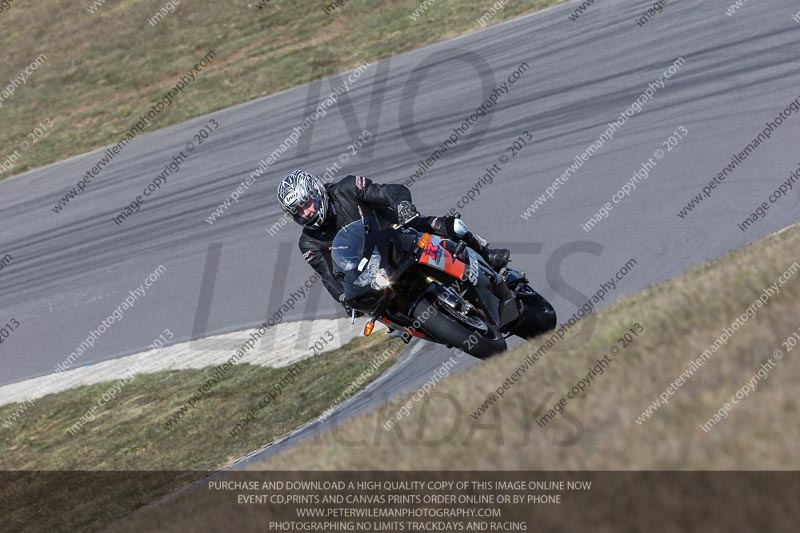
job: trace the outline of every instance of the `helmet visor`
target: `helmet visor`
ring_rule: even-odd
[[[305,197],[304,201],[302,201],[294,205],[292,215],[295,221],[302,225],[305,225],[315,220],[319,216],[320,202],[318,195],[313,193],[309,196]]]

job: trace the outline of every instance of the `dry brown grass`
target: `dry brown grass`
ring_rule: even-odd
[[[92,15],[86,10],[93,0],[63,0],[57,3],[18,1],[0,14],[0,43],[4,58],[0,70],[0,91],[41,53],[47,55],[43,65],[0,107],[0,161],[4,160],[46,116],[56,124],[48,135],[25,152],[12,170],[0,174],[1,178],[116,142],[187,70],[212,49],[217,55],[210,67],[146,128],[148,132],[278,91],[447,38],[477,28],[474,21],[493,3],[485,0],[434,3],[417,23],[407,17],[419,4],[419,0],[351,0],[331,15],[324,14],[322,2],[271,0],[264,9],[257,9],[255,0],[236,0],[225,2],[183,2],[154,28],[146,22],[165,4],[164,0],[109,0]],[[559,0],[526,0],[511,2],[492,19],[493,23],[551,4]]]
[[[699,428],[743,386],[789,335],[800,327],[800,271],[751,319],[674,394],[671,399],[640,426],[635,418],[758,297],[764,289],[795,262],[800,244],[800,227],[794,227],[608,307],[597,315],[597,329],[590,343],[578,350],[548,353],[508,392],[503,400],[477,422],[469,414],[540,344],[534,341],[443,382],[424,410],[418,406],[390,434],[374,439],[381,423],[399,408],[399,403],[341,427],[341,437],[322,443],[302,445],[260,467],[266,469],[509,469],[514,470],[549,469],[800,469],[800,450],[795,444],[800,436],[796,385],[800,370],[795,362],[800,346],[786,356],[750,396],[738,403],[726,418],[708,433]],[[571,400],[566,410],[580,422],[560,417],[542,430],[533,421],[533,415],[542,416],[540,405],[549,390],[555,394],[547,401],[548,409],[591,369],[592,363],[614,344],[620,333],[639,321],[646,332],[615,358],[603,375],[597,377],[582,398]],[[554,439],[563,440],[582,434],[573,446],[556,446]],[[447,434],[446,428],[455,428],[451,437],[438,444],[427,444]],[[361,447],[340,444],[365,437],[371,435]],[[445,394],[462,407],[457,410]]]
[[[255,467],[264,470],[298,470],[299,479],[321,479],[315,470],[364,471],[361,476],[384,479],[368,470],[431,470],[435,479],[448,477],[451,471],[488,470],[538,471],[543,470],[795,470],[800,467],[798,403],[795,388],[800,372],[795,361],[800,347],[788,352],[755,391],[735,406],[729,416],[707,434],[700,428],[800,326],[800,270],[748,322],[672,396],[672,400],[640,426],[634,420],[695,358],[795,261],[800,242],[800,226],[795,226],[605,308],[597,314],[597,329],[589,342],[576,351],[547,353],[478,424],[469,415],[540,343],[529,343],[441,382],[431,401],[417,404],[392,432],[384,432],[380,425],[401,407],[406,398],[343,425],[327,438],[305,443]],[[571,498],[566,505],[519,507],[504,512],[503,519],[523,519],[547,531],[685,531],[690,525],[704,531],[791,531],[796,528],[788,491],[796,490],[796,478],[694,472],[688,475],[666,474],[657,478],[617,474],[579,473],[570,475],[562,472],[550,479],[593,479],[596,486],[583,498]],[[231,502],[234,496],[197,489],[114,525],[113,531],[182,530],[234,522],[243,528],[263,527],[266,520],[297,519],[282,506],[238,506]],[[643,335],[616,357],[582,397],[568,403],[569,419],[560,418],[541,430],[533,420],[542,414],[540,404],[550,391],[549,406],[572,387],[629,326],[637,321],[646,328]],[[527,479],[548,479],[533,471]],[[337,477],[351,480],[358,472]]]
[[[84,386],[43,397],[10,429],[0,430],[0,498],[6,510],[0,530],[20,531],[35,525],[35,530],[93,530],[212,472],[283,436],[321,415],[382,353],[387,359],[363,378],[367,384],[392,364],[405,345],[381,331],[368,337],[358,337],[341,348],[301,361],[292,367],[297,371],[292,383],[286,378],[288,369],[265,368],[245,364],[234,366],[210,392],[169,429],[164,428],[169,419],[209,378],[212,369],[169,371],[140,375],[122,387],[116,397],[98,410],[96,417],[73,436],[68,429],[110,389],[110,382]],[[257,411],[251,423],[233,437],[230,432],[278,382],[284,384],[280,396]],[[13,404],[0,407],[0,421],[17,406]]]

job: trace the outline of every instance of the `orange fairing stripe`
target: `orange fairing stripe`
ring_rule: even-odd
[[[415,330],[411,328],[406,328],[406,332],[415,337],[425,339],[428,337],[425,333]]]
[[[418,331],[412,328],[404,328],[404,331],[411,335],[415,337],[424,339],[428,338],[424,332]],[[379,317],[377,320],[383,323],[390,328],[396,328],[397,326],[391,323],[383,317]]]
[[[466,264],[457,259],[455,259],[451,253],[445,249],[443,244],[436,245],[429,241],[423,249],[418,262],[425,265],[441,270],[455,278],[461,280],[465,279]]]
[[[461,280],[465,279],[466,264],[455,258],[446,250],[444,250],[445,258],[445,266],[444,271],[455,278]]]

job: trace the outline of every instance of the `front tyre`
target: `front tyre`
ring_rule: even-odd
[[[476,317],[470,317],[470,322],[479,321],[486,331],[480,331],[467,326],[449,313],[437,306],[428,298],[422,298],[412,311],[412,317],[420,324],[420,328],[438,341],[446,345],[456,347],[477,358],[487,358],[499,352],[506,350],[506,343],[500,331],[495,327]]]

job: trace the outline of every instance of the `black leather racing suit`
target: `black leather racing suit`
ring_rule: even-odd
[[[365,217],[375,217],[381,225],[390,226],[397,223],[397,205],[403,201],[411,201],[410,189],[398,184],[377,184],[365,177],[349,175],[336,183],[325,185],[332,202],[332,210],[326,224],[320,228],[304,228],[299,241],[299,246],[304,258],[320,276],[325,287],[336,300],[340,302],[343,294],[343,287],[333,274],[333,266],[330,249],[333,240],[338,231],[348,224],[361,219],[360,206]],[[419,231],[432,233],[449,238],[443,223],[435,217],[419,217],[408,225]],[[471,240],[476,238],[468,234]]]

